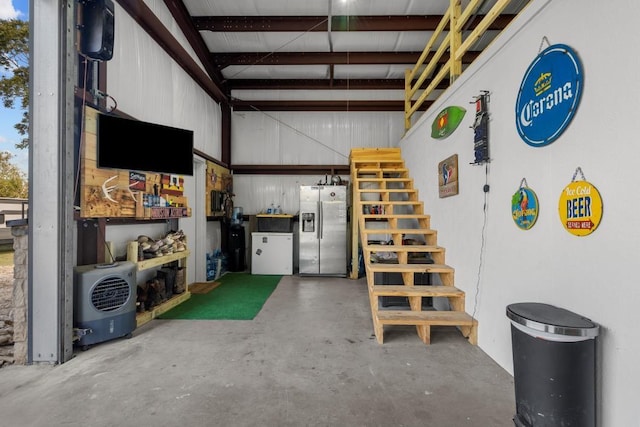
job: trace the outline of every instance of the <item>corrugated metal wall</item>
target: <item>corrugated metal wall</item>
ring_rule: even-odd
[[[446,263],[455,268],[455,286],[466,292],[466,310],[479,320],[479,347],[509,372],[513,372],[511,329],[504,310],[508,305],[521,302],[547,303],[582,315],[601,325],[597,357],[598,426],[640,426],[640,418],[636,406],[640,368],[635,357],[640,351],[636,325],[632,320],[640,302],[640,289],[637,283],[640,233],[631,219],[640,209],[640,200],[630,192],[635,186],[640,147],[637,141],[640,125],[633,112],[637,109],[637,79],[637,58],[611,40],[624,40],[624,46],[638,46],[640,38],[634,26],[640,13],[640,3],[616,0],[606,4],[593,0],[535,0],[525,11],[460,79],[401,142],[402,153],[438,237],[438,244],[446,248]],[[552,44],[566,44],[578,54],[584,71],[584,91],[573,120],[556,141],[544,147],[528,146],[517,131],[515,105],[525,73],[540,51],[544,36]],[[485,167],[473,165],[473,111],[468,111],[457,131],[444,141],[430,138],[430,126],[438,111],[449,105],[467,105],[482,90],[490,90],[489,114],[490,164]],[[596,186],[604,202],[602,221],[592,234],[580,237],[567,232],[562,216],[564,189],[570,182],[584,180]],[[537,196],[540,213],[534,226],[525,232],[514,224],[510,203],[523,178]],[[455,153],[459,153],[459,195],[445,198],[438,197],[438,163]],[[555,79],[562,67],[549,67]],[[579,166],[585,176],[574,175]],[[484,193],[484,183],[490,185],[490,192]],[[613,63],[617,74],[611,79]]]
[[[114,57],[107,63],[107,92],[117,100],[119,110],[138,119],[194,131],[194,147],[218,159],[221,155],[220,122],[221,113],[219,107],[155,41],[126,13],[120,7],[116,7]],[[162,1],[149,1],[149,6],[197,62],[197,58],[177,26],[170,17],[168,10]]]
[[[397,145],[404,131],[402,113],[358,112],[233,112],[232,121],[232,164],[263,165],[348,165],[350,149],[356,147],[388,147]],[[242,206],[246,215],[261,212],[272,203],[280,204],[286,213],[296,213],[298,209],[298,194],[299,186],[319,183],[331,178],[323,175],[314,176],[306,175],[234,175],[235,206]],[[342,176],[345,181],[349,176]]]
[[[116,100],[119,110],[138,119],[194,131],[194,147],[215,158],[221,158],[221,111],[219,106],[125,11],[116,4],[115,13],[115,28],[114,57],[107,64],[107,93]],[[187,281],[192,282],[204,278],[205,251],[219,246],[219,223],[205,223],[205,212],[194,212],[193,217],[179,220],[179,227],[185,231],[192,254],[187,261]],[[167,9],[162,0],[146,1],[146,3],[197,63],[199,61]],[[137,227],[127,226],[118,227],[110,226],[107,230],[106,240],[113,241],[118,255],[122,255],[127,241],[134,239],[143,232]],[[189,198],[189,206],[196,206],[195,196],[204,196],[204,188],[196,192],[197,178],[203,183],[205,178],[202,170],[202,176],[185,176],[185,195]],[[144,233],[156,239],[167,231],[165,224],[153,227],[144,227]],[[205,243],[194,236],[206,234]]]

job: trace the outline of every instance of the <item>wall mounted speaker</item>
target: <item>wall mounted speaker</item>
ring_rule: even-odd
[[[87,0],[82,2],[81,16],[82,22],[80,26],[80,48],[82,53],[88,57],[93,59],[105,61],[110,60],[113,55],[114,31],[114,4],[112,0]]]

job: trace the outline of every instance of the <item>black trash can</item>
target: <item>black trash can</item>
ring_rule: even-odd
[[[232,272],[240,272],[245,270],[245,254],[246,250],[245,237],[245,231],[243,226],[233,224],[230,228],[229,233],[229,247],[228,270]]]
[[[507,306],[506,315],[511,321],[511,327],[516,407],[516,414],[513,419],[516,427],[554,427],[559,426],[596,427],[596,338],[599,333],[599,326],[589,319],[561,308],[541,303],[517,303]]]

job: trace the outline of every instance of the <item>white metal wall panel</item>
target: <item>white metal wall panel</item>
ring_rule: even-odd
[[[305,112],[235,112],[232,118],[232,164],[310,165],[319,164],[348,165],[351,148],[395,146],[404,133],[403,113],[357,112]],[[271,203],[280,204],[285,213],[297,213],[299,201],[299,186],[330,182],[331,177],[324,175],[301,175],[291,176],[269,175],[234,175],[235,206],[242,206],[246,214],[262,213]],[[342,180],[349,181],[349,176],[341,176]]]
[[[223,69],[222,73],[224,77],[230,79],[234,78],[255,79],[273,79],[278,78],[283,79],[290,78],[290,79],[299,78],[302,74],[306,78],[314,79],[327,78],[329,74],[327,65],[298,65],[294,66],[278,65],[271,66],[263,65],[231,65]]]
[[[200,33],[211,52],[265,52],[265,54],[276,51],[281,52],[294,52],[298,51],[315,52],[325,52],[329,50],[329,42],[325,32],[240,32],[220,33],[208,31],[201,31]]]
[[[294,79],[298,78],[313,79],[327,79],[331,73],[327,65],[231,65],[223,68],[222,73],[225,78],[266,79],[284,79],[289,78]],[[377,65],[357,64],[335,65],[333,79],[404,79],[405,73],[412,66],[401,64]],[[369,94],[369,99],[378,99],[379,93],[396,92],[396,91],[386,89],[377,91],[358,90],[359,93]],[[395,98],[399,100],[405,100],[403,95]],[[305,93],[308,99],[310,94],[302,90],[298,91]],[[317,90],[313,94],[318,94]]]
[[[194,131],[194,146],[204,152],[215,157],[220,157],[220,108],[187,74],[123,9],[116,5],[114,56],[107,64],[107,92],[118,102],[118,109],[138,119]]]
[[[72,202],[73,190],[73,100],[74,92],[72,74],[66,75],[62,71],[71,69],[74,65],[74,39],[64,37],[74,29],[72,9],[62,8],[55,2],[30,2],[32,13],[29,28],[31,34],[30,47],[35,54],[30,58],[31,75],[30,86],[30,136],[28,242],[28,276],[16,277],[21,283],[25,281],[21,297],[28,297],[26,324],[19,330],[16,323],[16,334],[27,334],[27,342],[21,342],[20,358],[26,356],[26,363],[62,363],[72,357],[72,269],[73,264],[72,249],[75,231]]]
[[[629,219],[640,210],[640,199],[632,196],[640,150],[637,140],[640,123],[635,117],[638,99],[637,76],[638,59],[623,48],[612,46],[611,40],[624,40],[627,47],[640,44],[640,34],[633,29],[640,14],[640,3],[627,0],[617,0],[604,4],[595,0],[534,0],[523,13],[455,83],[407,135],[399,146],[438,234],[438,243],[447,249],[447,263],[456,269],[456,285],[467,293],[467,311],[473,311],[479,322],[479,346],[507,370],[512,372],[512,347],[509,322],[505,315],[505,306],[519,302],[538,302],[551,304],[578,313],[601,325],[597,359],[599,426],[640,426],[634,392],[640,379],[640,366],[635,359],[640,350],[634,318],[640,299],[637,272],[640,233]],[[549,146],[534,148],[526,144],[516,131],[514,110],[520,84],[528,67],[539,52],[543,35],[553,44],[568,44],[580,57],[585,75],[583,96],[573,120],[560,137]],[[430,139],[430,126],[436,113],[448,105],[467,105],[482,90],[490,90],[490,168],[469,165],[473,160],[473,132],[468,127],[473,121],[473,110],[468,111],[458,130],[445,141]],[[558,203],[564,187],[569,184],[578,165],[603,198],[604,212],[600,226],[589,236],[579,237],[567,233],[560,221]],[[511,216],[510,201],[523,177],[537,194],[540,210],[536,224],[527,232],[516,227]],[[460,195],[441,199],[437,195],[437,163],[455,153],[459,154]],[[491,187],[485,198],[483,187],[487,178]],[[616,78],[611,80],[612,64],[616,64]]]
[[[138,119],[194,131],[194,147],[215,158],[221,158],[221,111],[219,105],[141,28],[137,24],[125,11],[116,4],[115,19],[114,58],[107,63],[107,93],[117,100],[119,110]],[[185,40],[177,25],[169,20],[164,2],[158,1],[149,1],[149,5],[171,31],[175,38],[185,45]],[[196,222],[204,216],[204,212],[194,212],[194,217],[180,219],[179,226],[189,236],[195,236]],[[139,233],[134,226],[121,230],[108,231],[120,245],[129,240],[135,239]],[[195,245],[191,245],[192,255],[187,261],[187,282],[193,282],[195,275],[196,257],[200,260],[206,255],[193,250]],[[194,191],[196,183],[194,177],[185,176],[185,187]],[[151,234],[155,238],[167,231],[164,226],[156,226]],[[194,54],[193,59],[198,61]]]
[[[325,15],[329,13],[329,5],[333,15],[375,15],[438,14],[449,5],[449,0],[390,0],[307,0],[303,1],[295,0],[256,0],[248,1],[226,0],[185,0],[185,5],[192,15],[208,15],[212,10],[216,11],[216,15],[225,16],[285,15]],[[463,5],[469,2],[464,0]]]
[[[408,52],[422,52],[433,33],[425,31],[408,31],[404,32],[390,31],[331,31],[331,37],[334,51],[339,52],[361,52],[366,45],[366,50],[377,50],[381,52],[397,50],[399,46],[402,46],[402,50]]]
[[[296,215],[299,211],[299,189],[301,185],[313,185],[331,183],[331,175],[304,175],[300,176],[286,175],[234,175],[234,191],[235,195],[234,206],[242,206],[244,215],[252,215],[266,212],[267,208],[273,203],[276,207],[280,206],[283,213]],[[348,180],[350,176],[340,176],[344,181]]]
[[[265,15],[281,15],[285,9],[289,15],[322,15],[327,13],[328,4],[327,0],[309,0],[303,1],[293,0],[259,0],[247,1],[225,0],[185,0],[185,4],[192,15],[209,15],[211,10],[215,10],[218,15],[240,16]]]
[[[239,164],[307,165],[320,164],[340,164],[347,165],[351,148],[360,147],[387,147],[396,145],[404,133],[403,113],[370,112],[235,112],[232,118],[232,164]]]
[[[431,0],[427,1],[421,0],[395,0],[391,1],[385,0],[357,0],[353,1],[332,0],[332,11],[334,15],[393,15],[416,14],[440,14],[444,7],[449,4],[449,0]]]
[[[153,11],[156,16],[171,33],[180,44],[191,56],[204,72],[205,69],[192,47],[171,14],[164,1],[165,0],[144,0],[148,7]]]

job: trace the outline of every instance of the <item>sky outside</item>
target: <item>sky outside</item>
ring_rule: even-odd
[[[22,113],[21,109],[6,109],[0,104],[0,151],[11,152],[14,156],[10,161],[26,173],[28,170],[28,149],[16,149],[15,146],[22,138],[13,126],[20,122]],[[0,0],[0,19],[14,19],[29,20],[28,0]],[[5,76],[6,71],[0,68],[0,76]],[[19,102],[13,103],[19,105]]]

